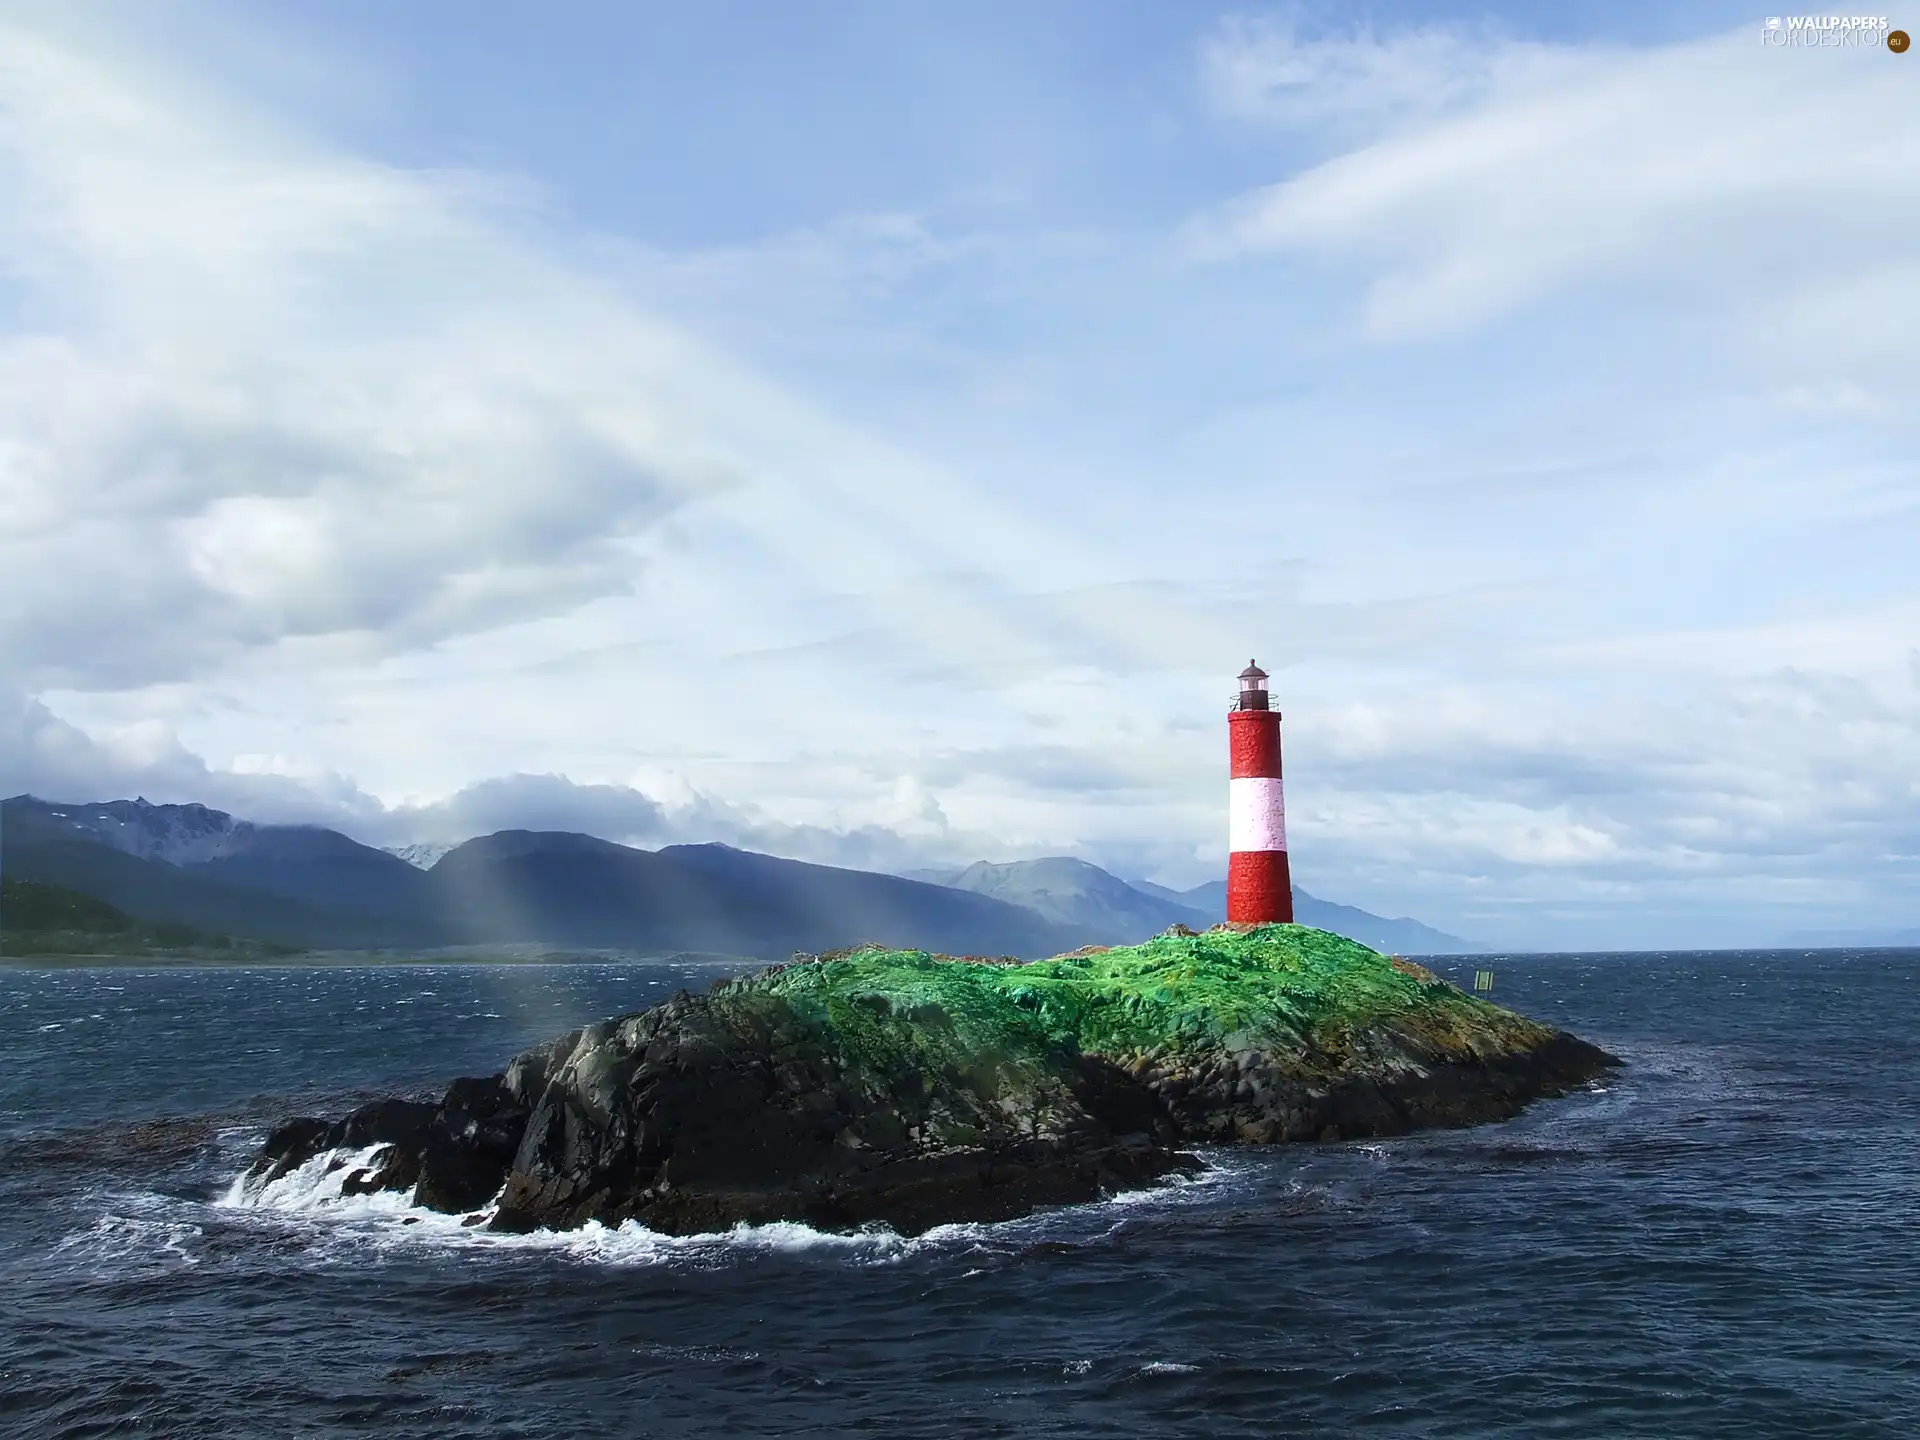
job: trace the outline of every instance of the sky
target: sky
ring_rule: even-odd
[[[1250,655],[1268,669],[1283,716],[1293,874],[1312,893],[1508,948],[1741,946],[1920,926],[1920,57],[1763,44],[1763,15],[1718,4],[1228,8],[1167,3],[492,4],[0,4],[0,792],[204,802],[255,820],[328,823],[372,844],[454,841],[508,826],[581,830],[640,845],[712,840],[890,871],[1064,853],[1175,887],[1218,878],[1226,850],[1226,703]]]

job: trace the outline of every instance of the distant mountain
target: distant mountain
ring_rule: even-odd
[[[419,871],[403,859],[354,841],[336,831],[316,826],[258,825],[200,805],[154,805],[143,799],[82,805],[54,805],[24,796],[6,802],[6,818],[15,824],[30,818],[46,831],[93,840],[129,855],[161,862],[221,884],[274,893],[313,905],[379,915],[403,915],[418,912],[427,894]]]
[[[473,940],[543,940],[649,949],[697,949],[776,957],[873,941],[957,953],[1046,956],[1081,944],[1076,934],[1014,904],[898,877],[809,864],[713,845],[672,846],[651,853],[576,834],[508,831],[467,842],[446,854],[428,874],[445,907]]]
[[[1302,923],[1349,937],[1382,952],[1407,955],[1479,953],[1488,948],[1478,943],[1444,932],[1408,917],[1384,918],[1358,908],[1326,901],[1298,889],[1294,891],[1296,920]]]
[[[1082,942],[1122,944],[1139,942],[1177,923],[1200,929],[1213,922],[1193,908],[1165,895],[1146,892],[1087,862],[1069,857],[1053,857],[1002,864],[978,862],[959,871],[922,871],[915,874],[953,888],[985,895],[1025,907],[1084,936]]]
[[[1044,956],[1083,943],[1076,934],[1016,905],[890,876],[804,864],[717,846],[678,846],[651,853],[580,835],[507,831],[450,849],[428,870],[323,828],[255,825],[200,806],[153,806],[141,800],[66,806],[23,796],[0,802],[0,868],[8,877],[59,885],[105,901],[135,917],[310,948],[426,947],[450,944],[524,942],[650,950],[699,950],[771,957],[873,941],[963,953]]]
[[[22,795],[0,803],[0,866],[8,877],[57,885],[97,898],[138,919],[310,948],[406,948],[459,944],[526,943],[664,951],[696,950],[774,957],[871,941],[958,953],[1042,956],[1087,944],[1136,942],[1177,923],[1200,929],[1225,917],[1223,882],[1182,892],[1126,882],[1084,861],[1062,857],[902,877],[813,865],[712,845],[673,846],[650,852],[563,832],[505,831],[435,853],[436,846],[389,854],[322,827],[258,825],[200,805],[153,805],[144,800],[58,805]],[[1297,918],[1384,950],[1433,954],[1475,947],[1411,920],[1388,920],[1295,891]]]
[[[140,854],[145,843],[129,838],[111,845],[96,837],[90,816],[77,821],[67,811],[89,808],[51,805],[25,796],[0,802],[0,875],[58,886],[101,900],[142,921],[183,925],[210,933],[259,939],[302,948],[350,948],[433,943],[433,935],[415,919],[325,906],[248,885],[248,866],[218,878],[206,872],[208,861],[184,866]],[[207,854],[189,829],[185,844],[173,853]],[[160,830],[165,834],[170,817],[161,817]],[[197,839],[204,840],[215,828],[210,825]]]
[[[1135,888],[1151,896],[1192,909],[1207,917],[1208,925],[1224,921],[1226,889],[1224,881],[1207,882],[1183,891],[1177,890],[1144,880],[1129,882]]]
[[[67,805],[42,802],[28,795],[6,800],[5,816],[16,825],[36,821],[71,836],[90,839],[132,856],[177,865],[205,862],[230,853],[238,836],[253,830],[252,826],[199,804],[155,806],[143,798],[100,803]]]
[[[310,908],[359,918],[348,930],[355,935],[378,933],[397,943],[419,943],[428,939],[434,927],[427,920],[432,900],[422,872],[401,859],[319,826],[258,825],[200,805],[154,805],[143,799],[92,804],[55,804],[23,796],[1,802],[7,831],[0,841],[25,837],[87,841],[222,887],[278,895]]]
[[[1357,908],[1324,901],[1296,887],[1293,894],[1296,921],[1357,940],[1384,953],[1417,954],[1446,954],[1473,953],[1486,948],[1408,918],[1387,919]],[[1141,881],[1137,887],[1150,894],[1191,907],[1206,916],[1209,924],[1224,920],[1226,912],[1226,884],[1219,879],[1182,892]]]
[[[987,894],[1023,905],[1075,929],[1096,943],[1134,943],[1179,922],[1200,930],[1226,919],[1226,882],[1214,881],[1182,891],[1144,881],[1128,882],[1086,862],[1064,856],[1003,864],[980,862],[960,870],[919,870],[906,872],[909,877]],[[1357,940],[1383,952],[1407,954],[1468,953],[1484,948],[1410,919],[1387,919],[1353,907],[1326,902],[1296,888],[1294,892],[1296,920]]]

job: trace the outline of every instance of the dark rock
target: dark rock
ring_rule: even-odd
[[[364,1177],[351,1176],[343,1186],[344,1193],[367,1193],[375,1190],[411,1188],[418,1178],[420,1157],[428,1131],[441,1109],[432,1103],[385,1099],[360,1107],[335,1124],[306,1116],[285,1122],[270,1134],[248,1172],[249,1178],[263,1183],[278,1179],[318,1156],[341,1150],[363,1150],[376,1145],[389,1148]]]
[[[521,1142],[530,1108],[516,1097],[504,1076],[456,1080],[425,1133],[421,1150],[416,1202],[451,1214],[472,1210],[486,1203],[500,1190]]]
[[[285,1121],[270,1133],[249,1169],[249,1177],[265,1181],[277,1180],[314,1157],[334,1147],[327,1140],[336,1128],[323,1120],[311,1117],[300,1117]]]

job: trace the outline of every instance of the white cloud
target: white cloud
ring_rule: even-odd
[[[1561,82],[1594,62],[1575,49],[1510,39],[1489,24],[1467,27],[1436,24],[1378,32],[1365,24],[1345,34],[1305,34],[1297,16],[1230,16],[1202,43],[1202,83],[1214,107],[1229,117],[1292,128],[1322,130],[1331,123],[1341,130],[1424,118],[1480,100],[1494,91],[1538,90]]]
[[[677,774],[648,789],[629,784],[581,783],[559,774],[507,774],[479,781],[438,799],[387,804],[346,778],[285,755],[248,754],[222,770],[186,749],[163,721],[141,721],[97,736],[65,723],[36,700],[0,692],[0,795],[29,794],[60,802],[143,796],[157,803],[204,803],[256,822],[327,825],[372,845],[449,844],[508,828],[586,833],[648,849],[670,844],[719,842],[819,863],[889,871],[962,865],[987,852],[1012,858],[1042,854],[1045,847],[1009,848],[1001,837],[952,826],[935,795],[917,776],[902,774],[892,783],[876,818],[822,823],[788,823],[755,806],[700,792]]]
[[[1637,641],[1511,651],[1500,675],[1469,682],[1432,677],[1418,707],[1402,686],[1375,680],[1343,703],[1328,694],[1294,730],[1290,756],[1300,760],[1298,847],[1360,880],[1419,895],[1428,914],[1453,906],[1457,931],[1543,943],[1552,932],[1598,924],[1618,943],[1775,943],[1792,929],[1842,928],[1849,918],[1899,919],[1920,875],[1920,682],[1914,661],[1912,605],[1797,622],[1646,636]]]
[[[357,634],[375,651],[420,644],[631,589],[639,567],[625,542],[730,475],[716,443],[677,401],[687,384],[726,388],[726,373],[678,336],[542,257],[531,226],[475,178],[404,171],[318,148],[122,56],[64,48],[16,26],[0,26],[0,213],[0,270],[26,292],[25,320],[0,339],[0,489],[7,510],[0,550],[11,602],[0,614],[0,646],[23,677],[94,685],[201,674],[242,650],[298,635]]]
[[[1722,300],[1756,301],[1839,281],[1872,306],[1838,298],[1820,303],[1834,330],[1847,330],[1841,308],[1868,310],[1869,334],[1912,333],[1912,291],[1884,285],[1874,268],[1909,256],[1920,230],[1920,196],[1906,180],[1920,163],[1920,124],[1908,75],[1877,52],[1765,50],[1745,27],[1733,34],[1649,50],[1588,53],[1547,64],[1534,45],[1425,31],[1423,40],[1383,43],[1367,37],[1307,44],[1230,33],[1214,44],[1213,70],[1223,50],[1250,72],[1302,77],[1300,87],[1402,115],[1406,95],[1428,95],[1440,113],[1245,197],[1196,223],[1190,238],[1196,254],[1217,259],[1267,252],[1307,253],[1369,276],[1362,323],[1383,340],[1458,330],[1574,283],[1606,278],[1673,296],[1703,290]],[[1461,55],[1485,55],[1463,71]]]

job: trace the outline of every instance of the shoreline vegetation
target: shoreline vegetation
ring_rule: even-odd
[[[254,964],[283,962],[304,953],[295,947],[254,939],[211,934],[181,924],[140,920],[94,897],[58,885],[0,877],[0,960],[12,964],[98,964],[207,963]]]
[[[92,896],[52,884],[0,878],[0,968],[305,968],[430,966],[434,965],[695,964],[748,970],[765,963],[748,956],[710,951],[645,952],[621,948],[598,948],[535,943],[365,949],[308,949],[249,938],[211,934],[183,925],[139,920]]]

